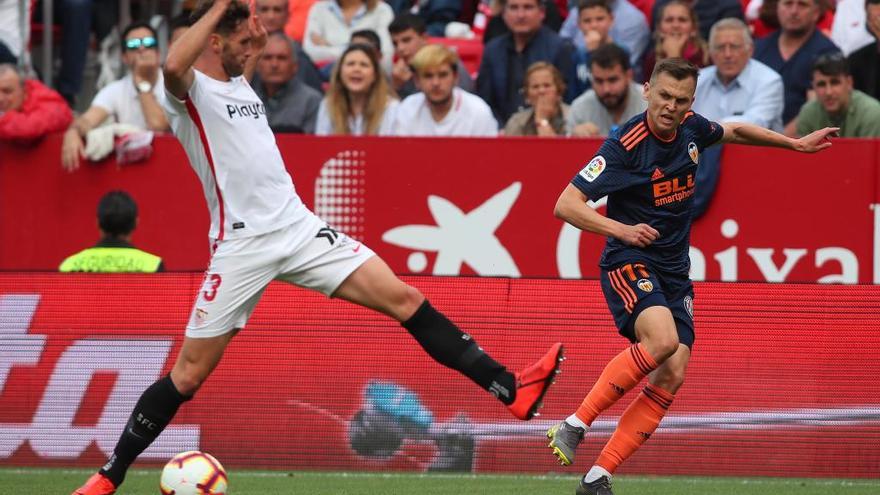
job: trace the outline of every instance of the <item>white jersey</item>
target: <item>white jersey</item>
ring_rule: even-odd
[[[393,135],[402,136],[446,136],[469,137],[496,137],[498,133],[498,126],[490,107],[479,97],[456,87],[453,90],[451,109],[444,118],[438,122],[434,120],[424,94],[420,92],[411,95],[404,99],[397,109]]]
[[[213,79],[194,69],[194,81],[183,101],[167,92],[164,105],[172,130],[183,146],[191,164],[201,181],[211,216],[210,238],[219,239],[245,238],[277,230],[291,224],[309,213],[296,193],[291,177],[287,172],[265,114],[265,107],[243,76],[235,77],[226,82]]]

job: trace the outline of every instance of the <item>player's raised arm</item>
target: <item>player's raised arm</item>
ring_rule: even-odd
[[[229,5],[236,0],[216,0],[206,14],[202,17],[190,28],[170,47],[163,70],[165,86],[171,94],[180,99],[184,98],[192,84],[194,76],[192,66],[202,53],[217,25]]]
[[[791,138],[775,132],[752,124],[731,122],[722,124],[724,132],[721,142],[762,146],[778,147],[806,153],[814,153],[826,149],[832,145],[830,138],[836,136],[840,128],[824,128],[798,139]]]
[[[248,28],[250,36],[251,48],[252,52],[245,64],[243,75],[248,81],[252,81],[256,70],[256,66],[267,43],[268,39],[268,32],[254,11],[248,19]]]
[[[626,225],[602,215],[586,204],[588,200],[584,193],[572,184],[568,184],[559,197],[554,210],[554,215],[579,229],[599,234],[608,237],[613,237],[626,244],[638,247],[646,247],[661,236],[656,230],[647,224]]]

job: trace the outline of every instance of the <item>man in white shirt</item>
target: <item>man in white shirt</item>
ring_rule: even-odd
[[[421,91],[407,97],[398,107],[392,134],[400,136],[448,136],[471,137],[495,137],[498,133],[498,126],[490,107],[479,97],[457,87],[459,58],[456,53],[444,45],[435,44],[422,47],[411,60],[416,85]]]
[[[84,140],[89,131],[99,126],[109,118],[114,123],[128,124],[155,131],[166,131],[170,127],[160,104],[164,99],[164,91],[159,61],[159,54],[157,33],[148,23],[137,22],[128,26],[123,32],[122,60],[130,70],[126,76],[102,88],[95,97],[89,109],[77,118],[65,133],[62,148],[62,166],[70,171],[78,168],[85,149]]]
[[[714,65],[701,69],[698,80],[693,110],[711,120],[719,122],[747,122],[779,132],[783,130],[782,115],[784,104],[784,92],[782,78],[776,71],[751,57],[754,49],[753,42],[747,25],[739,19],[728,18],[717,22],[711,29],[709,42],[710,56]]]
[[[244,4],[234,0],[201,2],[192,15],[198,21],[171,47],[165,66],[166,108],[173,128],[203,186],[211,218],[212,255],[203,286],[196,297],[181,349],[171,372],[146,389],[137,402],[109,461],[73,495],[113,495],[133,461],[153,442],[173,418],[182,404],[191,399],[220,361],[233,336],[244,327],[266,287],[274,278],[376,310],[397,320],[436,361],[458,371],[504,402],[515,417],[525,420],[533,417],[562,360],[562,344],[554,344],[542,359],[521,373],[513,373],[494,360],[471,338],[430,305],[418,290],[404,283],[365,245],[332,228],[303,205],[287,172],[260,102],[243,75],[251,73],[266,42],[267,32]],[[338,370],[328,369],[328,373],[339,375]]]

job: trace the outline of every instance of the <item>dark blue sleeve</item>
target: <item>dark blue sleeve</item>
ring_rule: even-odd
[[[724,132],[723,127],[719,124],[709,120],[699,114],[693,113],[683,124],[694,134],[696,143],[699,149],[702,150],[719,142],[723,136]]]
[[[627,154],[618,140],[609,138],[603,144],[594,156],[572,180],[571,183],[587,196],[589,200],[597,200],[609,194],[626,188],[631,185],[634,178],[632,174],[633,167],[627,163]]]

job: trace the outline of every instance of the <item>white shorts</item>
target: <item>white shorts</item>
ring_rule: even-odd
[[[204,281],[194,304],[186,330],[186,337],[201,338],[213,337],[244,327],[266,287],[273,280],[281,280],[301,287],[320,291],[330,297],[349,275],[375,254],[370,248],[329,227],[325,222],[309,211],[306,216],[294,223],[279,230],[252,237],[218,241],[212,255]]]

